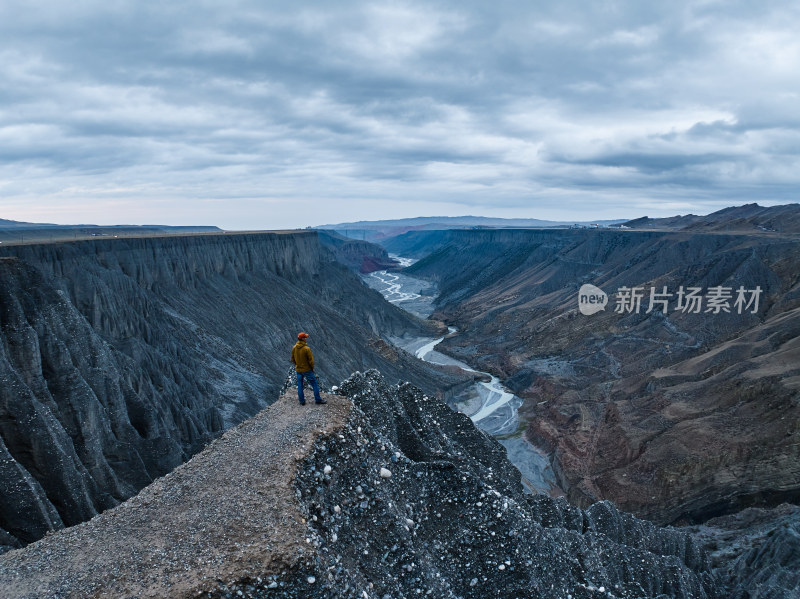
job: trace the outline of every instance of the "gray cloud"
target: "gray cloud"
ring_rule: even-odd
[[[209,222],[232,228],[299,226],[326,222],[437,213],[463,213],[567,219],[577,212],[599,218],[709,211],[741,201],[796,202],[800,180],[800,52],[798,7],[781,2],[678,1],[673,3],[610,2],[589,4],[572,0],[558,3],[408,2],[312,2],[294,6],[258,2],[80,3],[6,1],[0,7],[0,209],[4,218],[69,222]]]

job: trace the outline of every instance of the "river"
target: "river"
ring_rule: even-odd
[[[526,425],[517,412],[524,401],[504,387],[496,376],[473,369],[467,364],[437,351],[436,346],[446,338],[405,337],[389,339],[397,346],[430,363],[456,366],[468,373],[481,375],[482,380],[475,383],[459,393],[449,401],[451,407],[468,415],[477,426],[493,436],[506,448],[509,459],[521,473],[522,481],[527,490],[532,492],[549,493],[558,492],[549,458],[545,453],[524,440],[522,435]],[[364,276],[365,282],[371,287],[381,292],[387,300],[422,318],[427,318],[432,313],[436,292],[434,284],[398,272],[378,271]],[[403,267],[414,263],[412,259],[393,256]],[[449,335],[456,335],[458,330],[451,326]]]

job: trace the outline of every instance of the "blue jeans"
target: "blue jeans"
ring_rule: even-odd
[[[313,371],[308,371],[306,372],[297,372],[297,385],[298,397],[301,404],[305,402],[303,387],[303,380],[305,376],[310,382],[314,393],[315,401],[321,401],[321,399],[318,383]]]

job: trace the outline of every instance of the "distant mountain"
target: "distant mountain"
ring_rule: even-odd
[[[16,221],[4,219],[0,219],[0,229],[7,228],[18,228],[41,227],[56,227],[60,225],[56,225],[47,223],[35,223]]]
[[[439,216],[435,217],[418,217],[402,219],[351,222],[318,226],[316,229],[333,230],[346,237],[378,242],[412,231],[493,228],[541,228],[564,227],[575,225],[596,225],[603,226],[622,223],[625,219],[586,222],[566,221],[555,221],[527,218],[508,219],[477,216]]]
[[[642,217],[622,223],[623,227],[635,229],[646,229],[669,230],[735,232],[761,231],[787,233],[800,233],[800,204],[790,204],[768,207],[755,203],[739,206],[729,207],[704,216],[690,214],[663,218]]]
[[[508,227],[552,226],[566,223],[537,219],[511,219],[474,216],[438,216],[436,217],[418,217],[402,219],[395,219],[342,223],[317,227],[323,229],[337,229],[345,227],[359,229],[382,229],[388,227],[415,227],[434,225],[438,225],[445,228],[476,226]]]

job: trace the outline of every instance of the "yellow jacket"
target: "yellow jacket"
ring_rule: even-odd
[[[312,352],[304,340],[298,340],[294,346],[291,353],[291,361],[295,366],[297,372],[307,372],[314,369],[314,360]]]

